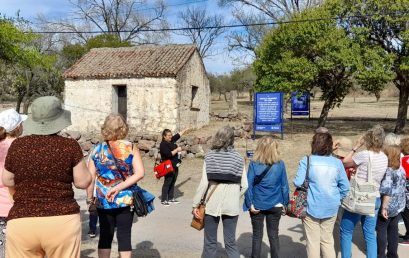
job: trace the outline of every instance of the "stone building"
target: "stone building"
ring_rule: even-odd
[[[112,112],[119,112],[126,118],[131,130],[135,132],[157,133],[166,128],[173,130],[179,130],[187,127],[198,128],[208,124],[209,120],[210,94],[210,88],[204,65],[197,49],[194,45],[165,45],[163,46],[151,46],[116,48],[103,48],[93,49],[85,55],[64,73],[65,82],[64,97],[65,108],[72,112],[72,125],[69,129],[84,132],[92,132],[99,131],[105,117]]]

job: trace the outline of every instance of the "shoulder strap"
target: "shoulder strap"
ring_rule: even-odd
[[[257,177],[255,178],[253,186],[254,185],[255,185],[259,184],[266,175],[270,170],[272,167],[272,165],[268,166],[267,165],[267,169],[266,167],[263,172]]]
[[[208,197],[207,194],[209,189],[211,185],[210,183],[209,183],[204,195],[203,196],[200,202],[202,204],[206,204],[209,200],[212,195],[216,189],[218,185],[217,183],[216,185],[209,194]],[[205,197],[207,196],[207,198]]]
[[[372,166],[371,151],[368,150],[368,164],[367,168],[368,176],[367,180],[368,182],[372,182]]]
[[[116,166],[117,170],[122,178],[123,181],[127,180],[126,179],[126,178],[123,174],[121,170],[119,169],[118,162],[112,150],[108,141],[106,141],[107,147],[108,145],[108,150],[109,150],[114,160],[115,168]]]
[[[307,189],[309,185],[309,171],[310,167],[309,165],[310,161],[310,157],[308,154],[307,158],[307,162],[306,175],[302,186]]]

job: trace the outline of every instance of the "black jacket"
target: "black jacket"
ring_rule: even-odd
[[[175,155],[172,155],[171,151],[175,150],[178,147],[175,142],[180,139],[180,135],[178,134],[176,134],[172,137],[171,142],[169,142],[162,140],[162,142],[160,144],[160,149],[159,149],[161,156],[161,160],[163,161],[167,160],[171,160],[173,166],[174,168],[179,161],[177,152]]]

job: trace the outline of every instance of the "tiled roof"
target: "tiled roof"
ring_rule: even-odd
[[[64,78],[73,79],[93,79],[148,77],[175,77],[179,71],[187,62],[196,50],[196,45],[166,45],[162,46],[143,46],[133,47],[111,48],[100,48],[92,49],[79,60],[71,67],[64,72]]]

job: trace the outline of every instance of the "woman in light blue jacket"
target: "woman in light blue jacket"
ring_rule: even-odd
[[[300,162],[297,174],[294,180],[294,184],[298,187],[302,185],[305,179],[307,168],[308,158],[309,160],[309,184],[307,202],[307,215],[303,222],[306,235],[307,245],[307,254],[309,258],[323,257],[324,258],[335,258],[336,256],[334,247],[333,230],[338,210],[342,200],[347,194],[349,190],[349,183],[342,162],[331,155],[333,145],[332,136],[328,133],[316,133],[313,138],[311,156],[304,157]]]
[[[249,210],[253,229],[252,250],[251,258],[261,257],[261,247],[263,235],[264,221],[266,219],[267,229],[270,245],[270,254],[272,258],[279,258],[279,239],[278,235],[279,223],[282,213],[285,213],[285,208],[289,200],[289,189],[285,166],[283,161],[279,159],[278,150],[278,143],[270,137],[263,137],[259,142],[255,152],[253,160],[250,162],[247,176],[248,182],[248,189],[245,195],[245,201],[243,207],[245,212]]]

